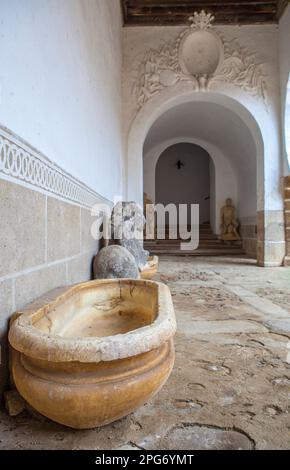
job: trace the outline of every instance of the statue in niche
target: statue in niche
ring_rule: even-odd
[[[151,199],[149,198],[147,193],[145,191],[143,194],[143,210],[145,218],[146,216],[146,206],[148,205],[152,205],[153,203]]]
[[[231,198],[227,198],[225,206],[222,207],[221,212],[221,228],[222,230],[220,238],[224,241],[236,241],[241,239],[238,233],[238,229],[239,223],[236,217],[236,211]]]
[[[144,237],[148,239],[152,239],[156,238],[157,228],[155,225],[154,205],[152,201],[148,196],[148,195],[145,191],[143,194],[143,211],[146,222],[144,228]]]

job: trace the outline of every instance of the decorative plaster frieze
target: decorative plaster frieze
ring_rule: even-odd
[[[189,18],[191,24],[174,40],[163,43],[159,48],[147,50],[135,69],[133,90],[139,109],[150,99],[164,89],[171,87],[182,81],[190,83],[194,91],[204,91],[217,88],[220,83],[228,83],[241,88],[245,91],[266,104],[266,88],[265,75],[263,71],[263,65],[258,63],[255,52],[240,47],[238,40],[234,38],[230,41],[226,41],[219,33],[213,30],[213,16],[202,11]]]
[[[224,48],[224,59],[220,66],[215,73],[209,83],[209,89],[213,89],[217,87],[218,83],[228,83],[239,87],[251,95],[267,104],[266,76],[263,70],[263,64],[259,63],[254,53],[240,46],[238,39],[234,38],[230,41],[227,41],[220,35]]]
[[[8,179],[15,183],[27,185],[37,190],[48,193],[90,209],[94,204],[102,202],[108,202],[107,200],[49,160],[9,131],[0,127],[0,179]]]

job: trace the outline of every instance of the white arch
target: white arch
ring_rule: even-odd
[[[183,137],[170,139],[155,146],[144,156],[144,172],[147,171],[146,178],[148,184],[146,188],[148,195],[153,202],[155,202],[155,173],[158,160],[162,153],[170,146],[180,143],[189,143],[200,146],[209,154],[213,161],[215,168],[215,191],[214,198],[210,198],[214,201],[214,213],[212,216],[213,228],[215,233],[219,233],[220,227],[219,215],[220,210],[226,198],[231,195],[235,204],[237,204],[238,198],[237,189],[238,187],[236,175],[232,167],[221,150],[209,142],[199,139],[191,137]],[[223,183],[223,182],[226,177],[228,184],[226,188]]]
[[[161,93],[146,103],[136,116],[131,126],[128,138],[127,193],[127,199],[136,200],[141,204],[143,196],[143,162],[142,158],[143,154],[143,146],[147,133],[155,121],[159,117],[171,108],[186,102],[201,102],[216,103],[237,114],[242,120],[248,128],[254,140],[256,146],[257,164],[257,186],[259,190],[257,206],[259,210],[263,210],[265,206],[264,189],[267,179],[264,174],[264,145],[263,141],[267,139],[267,150],[265,147],[265,151],[269,157],[269,161],[273,161],[273,148],[275,145],[275,134],[270,133],[271,126],[268,122],[267,114],[262,105],[258,107],[255,99],[253,100],[245,93],[240,92],[241,98],[248,104],[248,108],[253,108],[264,124],[264,134],[262,137],[262,131],[252,113],[234,97],[228,96],[222,93],[208,92],[181,91],[175,90],[174,94],[170,93]],[[274,183],[278,188],[280,183],[280,172],[275,168],[271,164],[272,170],[270,176],[270,181]],[[278,153],[276,158],[279,159]]]
[[[281,178],[283,171],[283,158],[281,148],[281,130],[278,117],[279,111],[276,105],[271,101],[267,108],[263,102],[247,93],[241,89],[230,84],[220,84],[218,91],[197,92],[189,89],[187,85],[180,83],[162,91],[149,100],[139,111],[133,121],[127,136],[127,198],[142,203],[143,197],[143,145],[147,134],[154,122],[168,110],[183,103],[205,102],[218,104],[239,117],[248,129],[255,145],[257,162],[257,180],[258,264],[262,266],[278,266],[282,264],[285,253],[285,244],[284,233],[282,229],[283,221],[283,200]],[[271,219],[279,232],[279,242],[277,236],[267,229]]]

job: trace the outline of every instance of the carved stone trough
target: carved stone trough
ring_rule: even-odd
[[[142,279],[152,279],[155,274],[157,273],[158,269],[158,262],[159,260],[157,255],[153,255],[155,256],[149,256],[146,264],[142,270],[140,274]]]
[[[12,379],[21,396],[36,410],[43,415],[57,422],[73,428],[91,428],[101,426],[123,417],[142,405],[159,390],[166,381],[172,369],[174,361],[173,337],[176,327],[174,311],[169,289],[163,284],[143,280],[116,279],[112,280],[98,280],[77,285],[67,290],[52,301],[35,310],[29,310],[14,317],[10,325],[9,340],[12,350],[11,367]]]

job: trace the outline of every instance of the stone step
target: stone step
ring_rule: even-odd
[[[197,240],[201,243],[205,244],[226,245],[234,245],[240,242],[241,241],[230,242],[226,242],[222,240],[221,241],[218,237],[212,238],[204,238],[200,237],[198,238],[192,237],[192,240]],[[144,239],[144,243],[155,244],[167,244],[172,245],[177,244],[183,241],[187,241],[191,238],[190,237],[186,239],[176,238],[178,239]]]
[[[146,240],[145,238],[144,242],[153,243],[176,243],[183,241],[181,238],[177,238],[178,239],[150,239]],[[200,235],[199,239],[200,241],[212,243],[221,243],[221,241],[217,238],[219,237],[201,237]],[[194,238],[193,236],[192,238]]]
[[[206,249],[198,249],[193,251],[173,250],[162,250],[154,249],[156,250],[151,250],[151,253],[157,255],[165,255],[186,256],[190,255],[191,256],[217,256],[240,255],[244,255],[245,253],[241,248],[231,249],[233,248],[229,248],[227,249],[222,250]]]
[[[184,242],[186,243],[190,241],[188,240],[181,240],[179,241],[175,241],[175,243],[167,243],[166,241],[154,242],[144,242],[144,247],[149,247],[164,248],[162,247],[170,248],[179,247],[180,243]],[[217,249],[221,249],[231,247],[240,247],[242,246],[241,242],[237,242],[230,244],[223,243],[219,241],[210,243],[199,242],[199,247],[213,247]]]
[[[166,242],[170,243],[179,242],[183,240],[181,238],[173,239],[166,238],[164,239],[147,239],[147,241],[145,236],[144,241],[147,242]],[[220,241],[217,236],[213,236],[207,235],[209,236],[204,236],[200,235],[199,238],[199,240],[207,242],[207,241],[212,242],[220,242]]]
[[[179,238],[177,239],[147,239],[149,240],[144,239],[144,243],[155,244],[167,244],[172,245],[180,243],[180,242],[189,240],[190,238],[184,240],[184,239]],[[217,237],[213,238],[207,238],[199,237],[198,240],[200,243],[207,244],[224,245],[231,244],[230,242],[228,243],[224,242],[218,238]],[[234,245],[238,243],[238,241],[231,243]],[[197,238],[193,237],[191,238],[194,240]]]
[[[144,240],[144,248],[148,250],[153,254],[163,254],[183,256],[216,256],[239,255],[245,254],[240,241],[232,245],[223,243],[212,231],[209,224],[204,224],[200,226],[199,233],[199,247],[195,250],[180,250],[180,243],[189,241],[179,239],[181,238],[176,239],[154,240]],[[169,231],[168,226],[165,231],[168,238]]]
[[[208,224],[201,224],[203,225],[199,225],[199,229],[202,230],[207,230],[212,231],[211,226]],[[169,226],[165,226],[165,231],[169,231]],[[186,226],[188,227],[189,230],[191,226],[190,225]],[[178,226],[177,227],[178,229]]]
[[[176,246],[153,246],[143,247],[152,253],[163,252],[167,252],[169,253],[180,250],[180,245]],[[198,250],[208,251],[223,252],[233,251],[237,251],[241,252],[242,248],[241,246],[233,247],[235,246],[223,247],[212,247],[200,246],[199,245]]]
[[[208,240],[218,240],[218,237],[216,235],[212,234],[199,234],[199,239]],[[173,238],[165,237],[164,239],[162,238],[155,238],[155,240],[167,240],[169,241],[180,240],[182,239],[178,236],[177,238]],[[146,235],[145,233],[145,237],[146,239]]]
[[[207,229],[203,228],[205,229],[199,229],[199,233],[209,234],[213,234],[213,231],[211,229]],[[164,232],[165,234],[169,234],[169,230],[165,230]],[[190,226],[188,229],[189,233],[190,231]],[[177,229],[177,233],[179,233],[179,229]]]

